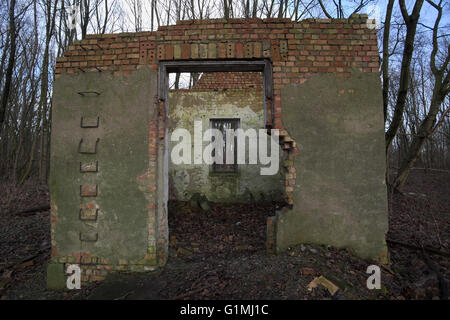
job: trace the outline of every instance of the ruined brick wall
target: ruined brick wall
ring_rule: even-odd
[[[261,73],[253,72],[206,72],[208,73],[203,73],[199,80],[196,83],[190,90],[203,89],[215,90],[228,89],[251,89],[262,90],[263,86],[262,76]]]
[[[57,62],[55,73],[57,78],[64,74],[73,75],[83,73],[109,72],[118,77],[128,77],[145,66],[157,71],[159,61],[188,60],[269,59],[273,68],[273,99],[268,109],[269,114],[267,125],[280,130],[280,142],[284,152],[284,161],[281,169],[285,179],[285,196],[288,203],[294,205],[293,193],[296,182],[296,170],[293,164],[294,158],[298,151],[296,143],[283,126],[282,115],[283,102],[280,91],[289,84],[303,84],[314,74],[328,74],[340,79],[351,79],[353,71],[378,74],[379,70],[379,60],[376,30],[367,28],[367,15],[355,15],[348,19],[309,19],[297,22],[286,19],[223,19],[179,21],[176,25],[160,27],[157,32],[148,32],[96,35],[89,35],[83,40],[74,42]],[[143,264],[164,265],[167,253],[164,251],[166,231],[156,215],[158,207],[156,196],[160,192],[157,181],[158,159],[165,136],[165,119],[164,102],[154,100],[154,118],[149,124],[149,169],[143,180],[143,188],[148,188],[149,199],[147,204],[149,237],[154,236],[155,246],[149,245],[150,260],[138,263],[124,259],[117,265],[109,265],[106,257],[89,258],[92,254],[85,252],[75,252],[69,256],[61,256],[58,252],[58,244],[52,238],[52,262],[66,263],[72,260],[79,263],[84,259],[90,259],[83,267],[93,271],[85,273],[85,280],[100,280],[105,274],[97,270],[132,270]],[[58,208],[52,208],[52,231],[58,223]]]
[[[85,40],[75,42],[56,63],[56,76],[62,73],[70,74],[84,72],[111,71],[115,74],[128,75],[145,65],[158,70],[158,61],[225,59],[270,59],[272,63],[274,87],[273,109],[274,113],[269,121],[273,120],[273,127],[281,130],[280,135],[284,150],[293,152],[289,154],[285,167],[286,174],[286,193],[289,204],[294,203],[290,197],[295,180],[295,173],[291,167],[292,157],[296,154],[295,143],[283,128],[281,117],[282,102],[280,92],[285,85],[293,83],[303,83],[314,73],[332,73],[338,78],[350,78],[352,69],[370,73],[379,73],[379,59],[376,30],[367,27],[368,15],[355,15],[348,19],[307,19],[296,23],[288,19],[229,19],[191,20],[179,21],[175,26],[162,26],[155,32],[128,33],[100,35],[87,35]]]

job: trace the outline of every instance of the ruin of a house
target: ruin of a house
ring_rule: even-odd
[[[75,263],[81,265],[83,282],[101,280],[112,271],[146,271],[162,267],[167,263],[169,235],[167,201],[171,187],[177,196],[189,198],[192,188],[187,175],[195,179],[194,169],[178,168],[170,180],[169,133],[173,128],[175,118],[189,126],[198,113],[198,101],[212,101],[220,110],[214,117],[204,116],[205,123],[232,118],[259,128],[279,129],[279,145],[282,152],[279,177],[270,182],[268,190],[260,190],[261,181],[231,177],[232,187],[216,182],[223,178],[219,176],[207,181],[217,197],[254,195],[280,194],[289,205],[267,219],[267,252],[276,253],[298,243],[315,243],[350,248],[359,256],[385,261],[387,253],[385,240],[388,224],[385,178],[384,129],[376,29],[371,29],[366,15],[355,15],[347,19],[310,19],[296,22],[286,19],[224,19],[181,21],[175,25],[163,27],[154,32],[90,35],[72,45],[57,62],[53,97],[50,188],[51,192],[51,231],[52,241],[51,262],[48,267],[48,287],[63,287],[65,266]],[[233,93],[199,91],[171,92],[168,87],[169,73],[200,72],[206,75],[218,72],[250,73],[260,75],[256,85],[247,88],[246,99],[261,99],[255,110],[248,106],[236,107],[232,117],[222,106],[223,99],[230,100]]]

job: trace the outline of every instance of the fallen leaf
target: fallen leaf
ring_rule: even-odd
[[[316,271],[314,269],[306,267],[300,269],[300,274],[303,275],[315,275],[316,273]]]

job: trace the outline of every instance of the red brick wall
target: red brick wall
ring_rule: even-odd
[[[56,75],[63,73],[74,73],[103,70],[111,70],[118,74],[122,72],[126,75],[145,64],[157,69],[158,61],[216,59],[256,59],[267,58],[271,60],[273,67],[274,89],[274,127],[282,130],[280,89],[286,84],[304,82],[313,73],[334,73],[336,77],[347,78],[351,76],[351,67],[364,72],[378,72],[379,60],[376,30],[367,28],[367,15],[355,15],[348,19],[309,19],[294,23],[288,19],[224,19],[180,21],[177,25],[160,27],[156,32],[127,33],[102,35],[88,35],[85,40],[75,42],[56,63]]]
[[[219,89],[262,89],[263,85],[262,78],[262,73],[254,72],[210,72],[208,73],[203,73],[192,89],[208,89],[212,90]]]

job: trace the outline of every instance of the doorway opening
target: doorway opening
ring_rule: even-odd
[[[260,164],[237,164],[236,157],[231,165],[226,160],[226,150],[237,151],[238,142],[235,136],[227,136],[225,132],[229,129],[255,130],[272,128],[272,76],[270,63],[264,60],[259,61],[208,61],[164,62],[160,63],[159,92],[160,99],[165,101],[167,132],[165,156],[168,161],[164,175],[166,180],[169,233],[169,257],[179,257],[191,259],[208,256],[228,257],[234,255],[266,250],[267,219],[284,205],[284,177],[279,173],[269,176],[264,176],[259,174]],[[195,161],[195,149],[199,142],[202,153],[214,139],[209,140],[203,133],[208,129],[215,129],[223,133],[223,151],[220,156],[224,160],[220,163],[216,159],[211,163]],[[191,163],[173,161],[173,156],[179,153],[180,143],[186,143],[190,146],[183,151],[189,150],[192,159]],[[184,141],[174,132],[187,132],[191,138],[188,142]],[[256,143],[248,137],[247,144]],[[211,155],[215,158],[217,150],[213,150]],[[201,131],[200,137],[195,135]]]

